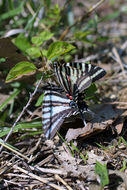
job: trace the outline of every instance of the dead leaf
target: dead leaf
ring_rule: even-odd
[[[68,142],[72,140],[73,139],[77,139],[79,137],[87,138],[87,137],[99,132],[103,131],[104,130],[110,126],[113,123],[114,119],[118,117],[123,111],[123,110],[118,109],[113,106],[114,105],[106,104],[100,104],[102,105],[98,105],[94,106],[94,107],[92,111],[96,114],[94,118],[91,122],[87,123],[87,126],[83,128],[72,129],[72,128],[68,130],[67,135],[66,133],[66,138]]]
[[[73,155],[69,153],[71,152],[65,151],[64,146],[60,146],[54,154],[61,166],[61,170],[62,170],[67,173],[68,176],[79,177],[77,178],[81,177],[83,179],[95,180],[96,179],[96,175],[95,174],[94,169],[96,162],[96,160],[100,160],[98,161],[102,163],[103,164],[107,162],[102,160],[105,158],[104,157],[99,155],[96,155],[92,152],[88,152],[88,156],[87,165],[82,164],[82,159],[80,158],[76,158],[72,156]]]
[[[7,60],[1,64],[0,63],[0,68],[5,68],[9,70],[12,68],[18,63],[22,61],[28,61],[27,57],[22,54],[24,53],[21,53],[19,49],[12,43],[11,38],[1,38],[0,41],[0,58],[4,58]],[[27,80],[27,83],[32,84],[33,84],[36,79],[35,75],[36,73],[37,72],[33,72],[26,74],[13,80],[14,81],[19,81],[26,82]]]
[[[32,112],[32,113],[28,119],[26,119],[26,121],[30,121],[36,117],[37,119],[37,117],[40,118],[42,117],[42,108],[40,107],[38,108]]]
[[[102,164],[108,163],[106,161],[102,161],[104,160],[104,156],[99,155],[99,156],[93,153],[93,151],[89,152],[87,152],[88,157],[87,164],[92,165],[92,164],[96,164],[96,161],[100,162]]]
[[[28,61],[27,57],[25,56],[21,53],[20,54],[20,50],[11,42],[11,38],[1,38],[0,41],[0,55],[1,59],[2,57],[6,58],[6,61],[4,63],[0,64],[0,67],[4,68],[8,68],[10,69],[15,66],[15,64],[21,61]]]
[[[114,127],[116,132],[118,133],[116,134],[120,134],[122,131],[124,124],[124,122],[127,117],[127,110],[125,111],[120,115],[117,117],[113,123],[113,127]]]

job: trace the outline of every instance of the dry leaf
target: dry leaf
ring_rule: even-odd
[[[94,118],[91,122],[87,123],[87,126],[82,128],[72,129],[72,128],[68,130],[67,135],[66,133],[66,138],[68,142],[72,140],[73,139],[77,139],[79,137],[87,138],[89,136],[102,131],[109,127],[113,122],[115,118],[116,118],[124,111],[113,107],[115,106],[108,104],[103,104],[101,105],[96,105],[92,111],[96,114]]]

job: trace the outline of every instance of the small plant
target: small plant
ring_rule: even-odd
[[[102,190],[105,186],[106,185],[110,184],[109,183],[109,178],[107,168],[105,163],[104,165],[97,161],[96,162],[95,169],[95,173],[99,176],[100,180],[100,186],[101,184],[100,190]]]

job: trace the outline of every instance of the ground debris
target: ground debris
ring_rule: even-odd
[[[101,104],[99,105],[95,105],[92,111],[96,113],[93,120],[92,121],[88,123],[86,127],[74,129],[70,128],[67,133],[66,135],[66,139],[67,141],[71,141],[73,139],[77,139],[79,137],[88,138],[86,137],[90,136],[94,134],[94,135],[98,133],[103,131],[103,130],[107,129],[113,125],[115,119],[121,116],[121,114],[125,111],[122,109],[118,109],[117,106],[115,108],[114,105],[108,104]],[[118,132],[119,135],[122,130],[122,125]],[[115,124],[116,128],[118,128],[118,124],[117,127]]]

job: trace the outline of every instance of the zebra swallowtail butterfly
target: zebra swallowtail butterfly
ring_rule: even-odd
[[[87,125],[86,124],[84,116],[84,112],[89,111],[85,103],[82,98],[82,92],[90,86],[92,82],[93,82],[103,77],[106,73],[102,68],[90,64],[78,63],[66,63],[62,65],[58,63],[54,63],[54,70],[57,77],[58,81],[66,94],[66,95],[62,94],[59,90],[55,90],[59,87],[52,86],[48,86],[45,90],[43,103],[42,112],[42,121],[43,125],[44,133],[46,137],[52,139],[64,121],[65,118],[80,113],[85,126]]]

